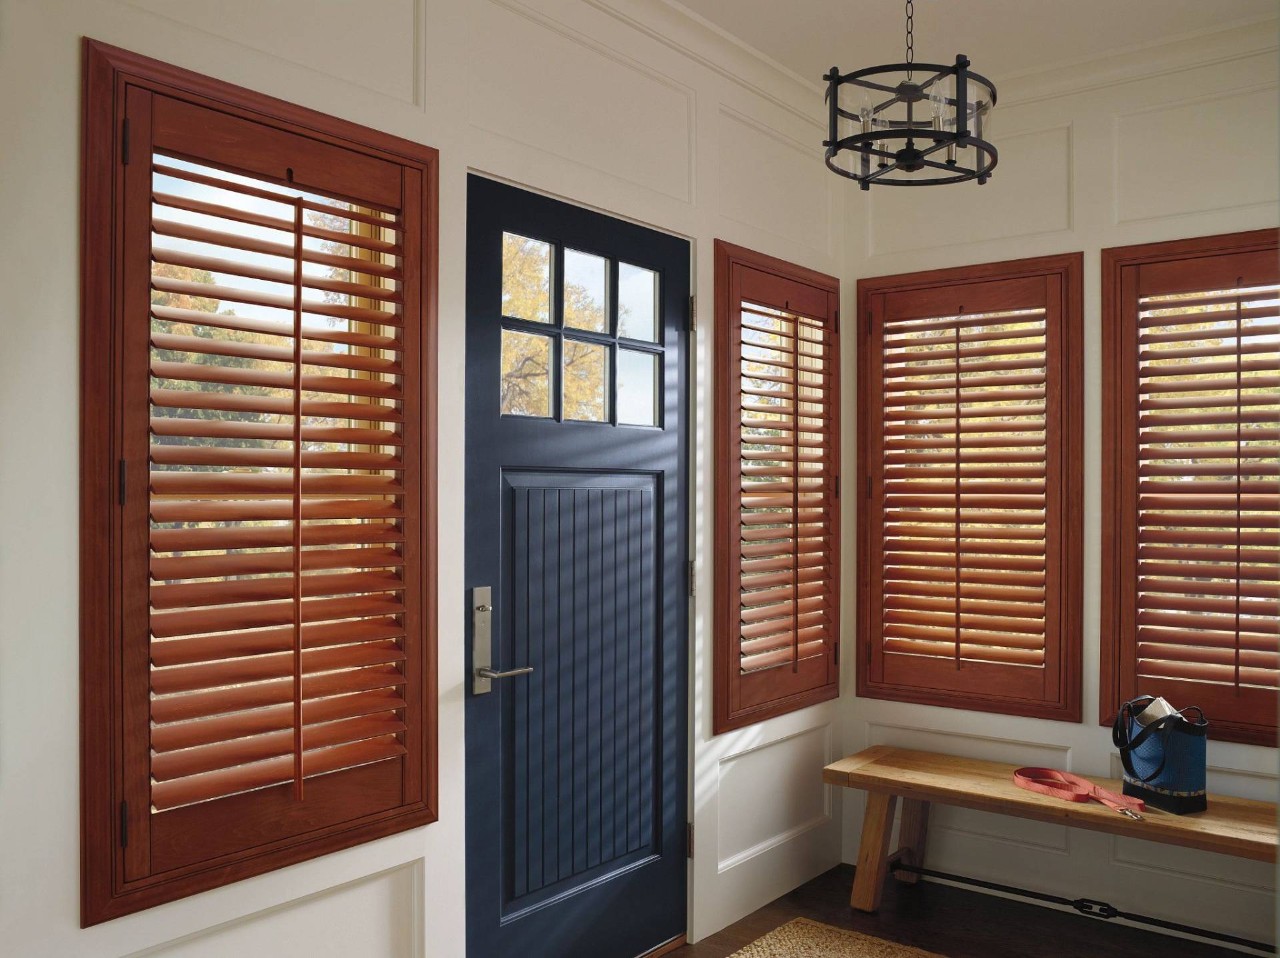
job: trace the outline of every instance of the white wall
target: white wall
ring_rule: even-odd
[[[1100,468],[1100,248],[1277,226],[1277,65],[1275,24],[1265,24],[1081,65],[1072,75],[996,78],[1000,95],[994,137],[1002,156],[991,183],[924,190],[848,191],[845,308],[852,309],[856,278],[1073,251],[1085,253],[1084,716],[1080,725],[852,698],[853,676],[845,674],[843,743],[850,752],[871,744],[894,744],[1023,764],[1054,766],[1088,774],[1119,775],[1108,730],[1096,725],[1099,706]],[[1264,940],[1273,940],[1274,877],[1269,865],[974,812],[936,808],[931,823],[929,866],[1066,895],[1105,899],[1120,908]],[[1276,750],[1211,742],[1209,787],[1222,793],[1275,800]],[[861,814],[861,799],[846,802],[845,861],[855,861]],[[846,651],[853,649],[853,618],[845,619]],[[854,521],[850,514],[846,542],[853,543]],[[853,560],[846,585],[852,590]]]
[[[709,516],[711,245],[716,236],[834,274],[844,260],[840,186],[818,163],[821,104],[813,90],[702,24],[650,0],[0,0],[0,250],[0,780],[0,953],[24,957],[263,954],[462,957],[463,945],[463,648],[461,553],[463,548],[461,469],[444,468],[440,486],[440,823],[81,931],[78,926],[77,384],[80,37],[86,35],[427,144],[441,150],[440,460],[455,467],[463,457],[465,176],[472,168],[689,237],[703,319],[698,334],[696,515]],[[835,702],[712,741],[709,710],[710,532],[703,517],[695,527],[700,593],[695,605],[692,803],[698,827],[693,934],[703,936],[839,861],[841,822],[819,768],[838,753]],[[744,796],[768,802],[766,816],[751,815]]]
[[[695,504],[699,594],[694,604],[692,809],[697,829],[691,936],[698,939],[830,866],[855,846],[858,809],[818,783],[818,767],[831,757],[880,740],[1107,772],[1106,737],[1102,729],[854,700],[851,668],[845,668],[846,698],[714,739],[710,736],[710,537],[711,242],[716,236],[853,280],[860,276],[1082,248],[1087,252],[1088,433],[1098,428],[1097,248],[1109,245],[1275,224],[1274,30],[1198,40],[1122,66],[1094,64],[1087,73],[1098,87],[1056,97],[1043,77],[1001,83],[1003,164],[990,185],[903,196],[857,193],[818,163],[820,95],[806,83],[655,0],[0,0],[0,208],[3,212],[0,326],[0,952],[23,957],[269,954],[459,957],[463,956],[462,567],[462,472],[444,470],[440,490],[441,822],[82,931],[78,928],[77,424],[79,36],[86,35],[425,143],[441,149],[440,461],[462,462],[465,176],[472,168],[689,237],[701,314],[697,336]],[[1080,889],[1136,906],[1127,888],[1169,866],[1167,908],[1254,936],[1266,935],[1268,869],[1006,820],[938,814],[933,863],[990,875],[997,856],[1015,867],[1008,879]],[[1213,787],[1261,796],[1274,790],[1274,752],[1215,745]],[[1097,654],[1098,450],[1088,447],[1087,651]],[[1206,185],[1210,149],[1254,129],[1247,157]],[[1219,106],[1238,122],[1196,137],[1174,136],[1167,122],[1208,123]],[[1096,672],[1086,670],[1086,714],[1096,713]],[[852,662],[852,594],[848,595],[844,661]],[[1148,71],[1154,78],[1124,82],[1114,69]],[[1253,90],[1239,104],[1212,98],[1235,89]],[[1134,148],[1152,138],[1151,168]],[[346,937],[355,929],[368,932],[357,949]],[[1017,170],[1035,159],[1035,176]]]

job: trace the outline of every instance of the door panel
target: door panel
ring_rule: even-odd
[[[515,472],[506,474],[508,583],[510,662],[534,667],[528,679],[511,685],[503,721],[503,741],[513,744],[504,784],[508,854],[503,862],[510,891],[506,914],[517,912],[656,853],[654,823],[661,820],[656,783],[654,727],[657,656],[654,615],[655,493],[658,477]],[[585,683],[585,695],[574,694],[578,682]]]
[[[487,694],[467,690],[468,953],[475,958],[632,958],[684,932],[686,907],[687,597],[685,330],[690,250],[684,241],[473,176],[469,184],[466,564],[469,608],[477,603],[470,590],[489,585],[492,669],[533,671],[492,680]],[[468,669],[472,669],[473,635],[467,635]]]

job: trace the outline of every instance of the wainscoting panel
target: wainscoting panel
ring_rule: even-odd
[[[831,788],[821,783],[822,768],[832,760],[832,728],[825,724],[724,758],[719,763],[719,790],[722,797],[716,850],[719,870],[723,872],[831,821]]]
[[[820,143],[822,134],[815,128],[810,129],[808,141],[800,140],[722,105],[717,116],[719,161],[717,169],[720,210],[726,217],[830,255],[833,241],[831,218],[836,207],[831,192],[838,184],[823,164]],[[777,188],[784,183],[789,189]]]
[[[1277,143],[1276,86],[1275,82],[1240,91],[1170,103],[1115,116],[1115,220],[1118,224],[1199,213],[1251,207],[1274,202],[1280,194],[1276,173],[1280,160]],[[1249,149],[1224,148],[1225,143],[1237,142],[1241,130],[1247,130]],[[1153,172],[1153,157],[1160,157],[1159,173]]]
[[[307,953],[308,958],[413,958],[422,954],[418,927],[423,863],[418,861],[226,923],[159,947],[136,953],[130,958],[223,958]],[[289,943],[307,942],[301,951],[294,951]],[[317,926],[326,929],[323,937],[313,934]]]
[[[421,25],[427,0],[378,0],[377,16],[370,16],[367,0],[312,0],[305,16],[286,3],[265,3],[260,0],[218,0],[217,4],[196,0],[124,0],[131,5],[182,24],[410,104],[418,100]]]
[[[867,246],[871,257],[977,242],[1067,231],[1072,228],[1072,128],[1069,124],[1028,132],[997,135],[999,162],[990,180],[982,186],[972,182],[948,186],[946,216],[940,215],[935,189],[881,188],[853,196],[849,203],[867,205]]]
[[[517,0],[475,0],[468,79],[456,87],[456,95],[469,98],[468,115],[473,126],[592,169],[606,171],[622,179],[685,202],[691,201],[694,97],[692,91],[673,80],[520,4]],[[573,115],[579,122],[565,124],[566,115]]]

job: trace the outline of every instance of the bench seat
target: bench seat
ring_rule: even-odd
[[[1277,859],[1276,804],[1211,794],[1207,811],[1181,816],[1149,808],[1138,822],[1096,802],[1073,803],[1019,788],[1013,783],[1014,765],[877,745],[826,766],[823,778],[828,784],[866,790],[868,798],[851,904],[862,911],[876,911],[891,858],[901,858],[908,864],[923,865],[929,804],[936,803],[1049,822],[1272,863]],[[888,855],[897,799],[904,799],[899,851]],[[1120,781],[1093,777],[1094,783],[1114,792],[1121,792]],[[903,880],[913,881],[916,875],[903,873]]]

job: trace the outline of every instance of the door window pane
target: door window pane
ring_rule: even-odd
[[[565,338],[563,345],[563,414],[565,419],[584,421],[606,421],[608,416],[609,372],[609,347]]]
[[[657,425],[657,388],[658,362],[655,355],[634,350],[619,349],[617,367],[617,398],[618,422],[633,425]]]
[[[502,332],[501,380],[500,409],[503,414],[542,417],[551,417],[551,369],[552,341],[550,337],[505,329]]]
[[[538,322],[547,323],[551,322],[551,276],[552,248],[550,244],[515,234],[503,232],[502,311],[504,316]]]
[[[650,270],[620,262],[618,280],[618,336],[647,341],[656,341],[658,289],[658,275]]]
[[[607,288],[607,270],[608,262],[605,258],[565,248],[564,253],[564,322],[567,327],[604,333],[608,331]]]

